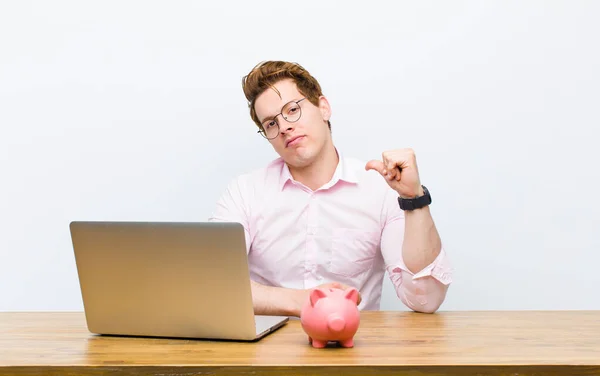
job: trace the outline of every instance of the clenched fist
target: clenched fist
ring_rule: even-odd
[[[366,164],[365,169],[369,170],[373,169],[377,171],[384,177],[391,188],[398,192],[399,196],[406,199],[411,199],[423,195],[424,193],[420,180],[417,166],[415,152],[411,149],[406,148],[397,150],[385,151],[382,155],[382,160],[371,160]]]

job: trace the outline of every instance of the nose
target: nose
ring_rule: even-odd
[[[328,317],[327,324],[328,328],[333,332],[338,333],[345,329],[346,324],[344,318],[337,314],[333,314]]]
[[[279,121],[280,132],[281,134],[285,134],[289,132],[293,131],[294,127],[293,123],[288,122],[282,115],[281,117],[282,121]]]

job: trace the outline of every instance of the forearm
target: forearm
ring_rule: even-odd
[[[252,295],[255,314],[260,315],[293,316],[299,317],[302,305],[307,297],[307,292],[304,290],[275,287],[263,285],[251,280]]]
[[[417,273],[434,261],[439,254],[441,247],[441,241],[428,206],[422,208],[410,211],[405,211],[405,230],[402,254],[406,266],[412,273]]]

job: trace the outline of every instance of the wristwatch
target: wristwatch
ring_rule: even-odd
[[[398,196],[398,200],[401,210],[409,211],[421,208],[431,204],[432,200],[429,192],[426,187],[422,185],[423,191],[424,191],[424,195],[411,199],[405,199]]]

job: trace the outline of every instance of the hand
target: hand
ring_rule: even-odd
[[[350,288],[351,287],[337,282],[330,282],[332,283],[328,283],[320,285],[314,288],[314,289],[319,288],[326,289],[331,288],[335,288],[343,290]],[[361,296],[360,291],[358,294],[357,306],[358,305],[360,304],[362,299]],[[309,294],[312,289],[308,289]]]
[[[310,289],[298,290],[300,291],[299,300],[297,303],[298,307],[296,311],[296,316],[300,316],[300,313],[304,305],[309,298],[312,290],[319,288],[323,289],[334,288],[345,290],[351,287],[337,282],[332,282],[330,283],[325,283]],[[357,302],[357,306],[361,303],[362,299],[360,292],[359,291]]]
[[[424,192],[420,182],[415,153],[412,149],[396,149],[398,150],[387,151],[382,154],[382,161],[376,160],[371,160],[366,164],[365,169],[369,170],[373,169],[379,172],[383,176],[390,187],[399,193],[400,197],[408,199],[422,196]]]

